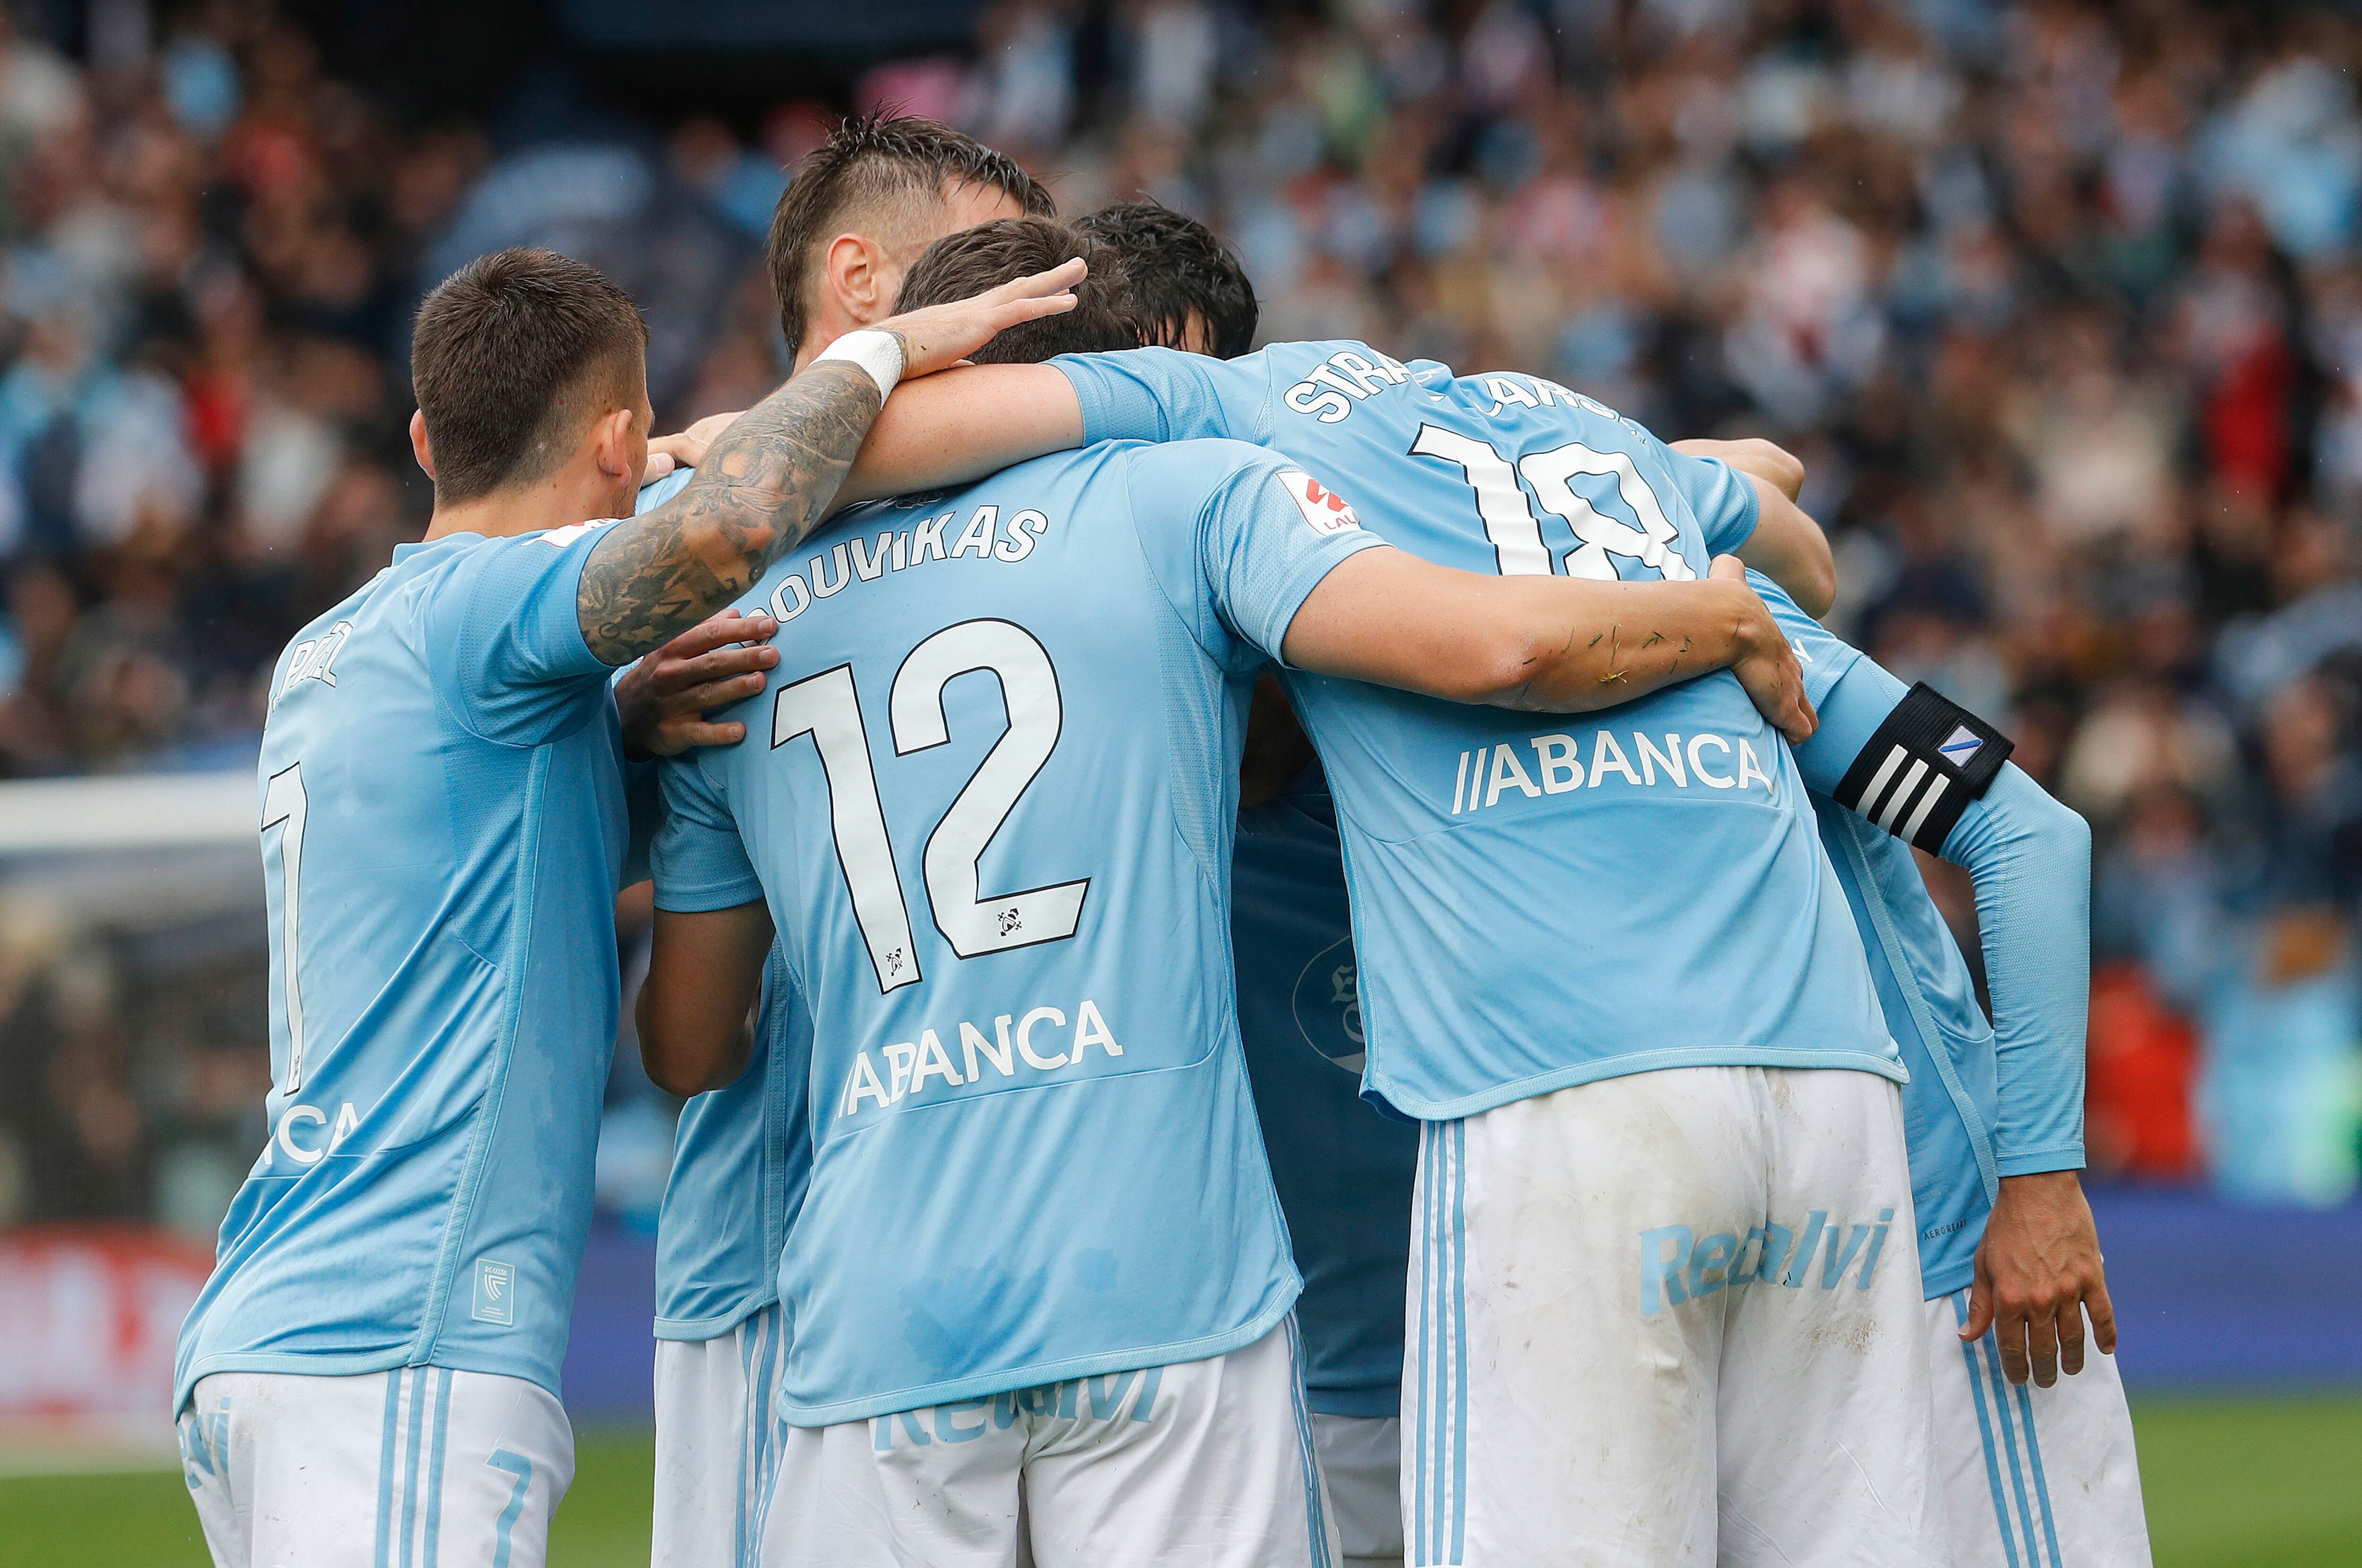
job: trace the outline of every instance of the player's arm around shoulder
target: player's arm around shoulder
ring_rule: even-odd
[[[577,610],[582,639],[602,661],[618,666],[662,644],[745,593],[778,555],[799,542],[831,511],[848,470],[887,398],[902,379],[921,377],[954,364],[1008,326],[1073,307],[1072,285],[1084,275],[1079,259],[963,301],[915,311],[845,337],[731,425],[701,453],[695,475],[679,495],[652,511],[609,527],[581,569]]]
[[[1366,551],[1338,566],[1308,596],[1288,629],[1282,656],[1292,666],[1454,701],[1535,712],[1580,712],[1605,710],[1716,669],[1732,669],[1760,710],[1794,742],[1812,734],[1816,722],[1796,657],[1734,558],[1718,558],[1708,579],[1686,583],[1605,581],[1559,577],[1493,577],[1434,565],[1398,548]]]
[[[837,497],[837,505],[969,483],[1023,461],[1082,445],[1087,438],[1083,411],[1069,379],[1045,364],[988,364],[956,368],[897,389],[867,436]]]

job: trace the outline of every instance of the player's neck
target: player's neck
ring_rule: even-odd
[[[873,324],[857,320],[833,303],[822,303],[815,312],[813,320],[800,343],[791,373],[800,373],[819,355],[843,336]]]
[[[632,491],[605,482],[562,473],[532,486],[505,488],[454,505],[437,502],[424,538],[429,542],[456,533],[472,533],[491,537],[524,535],[632,513]]]

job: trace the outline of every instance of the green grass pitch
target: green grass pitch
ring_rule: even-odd
[[[2135,1409],[2157,1568],[2353,1568],[2362,1554],[2362,1397],[2246,1397],[2142,1401]],[[142,1472],[0,1478],[0,1561],[14,1568],[205,1568],[206,1558],[178,1474]],[[579,1442],[577,1479],[554,1524],[552,1568],[642,1568],[647,1563],[651,1447],[645,1433],[590,1431]]]

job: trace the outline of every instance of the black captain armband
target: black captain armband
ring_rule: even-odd
[[[1915,847],[1937,854],[1970,801],[1982,797],[2014,748],[2013,741],[1923,682],[1915,684],[1858,755],[1834,792],[1837,801]]]

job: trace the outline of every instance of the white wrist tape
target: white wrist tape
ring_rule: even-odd
[[[813,363],[834,360],[851,362],[866,371],[877,385],[882,399],[890,394],[901,377],[905,364],[904,349],[897,334],[877,329],[861,329],[842,336],[815,357]]]

